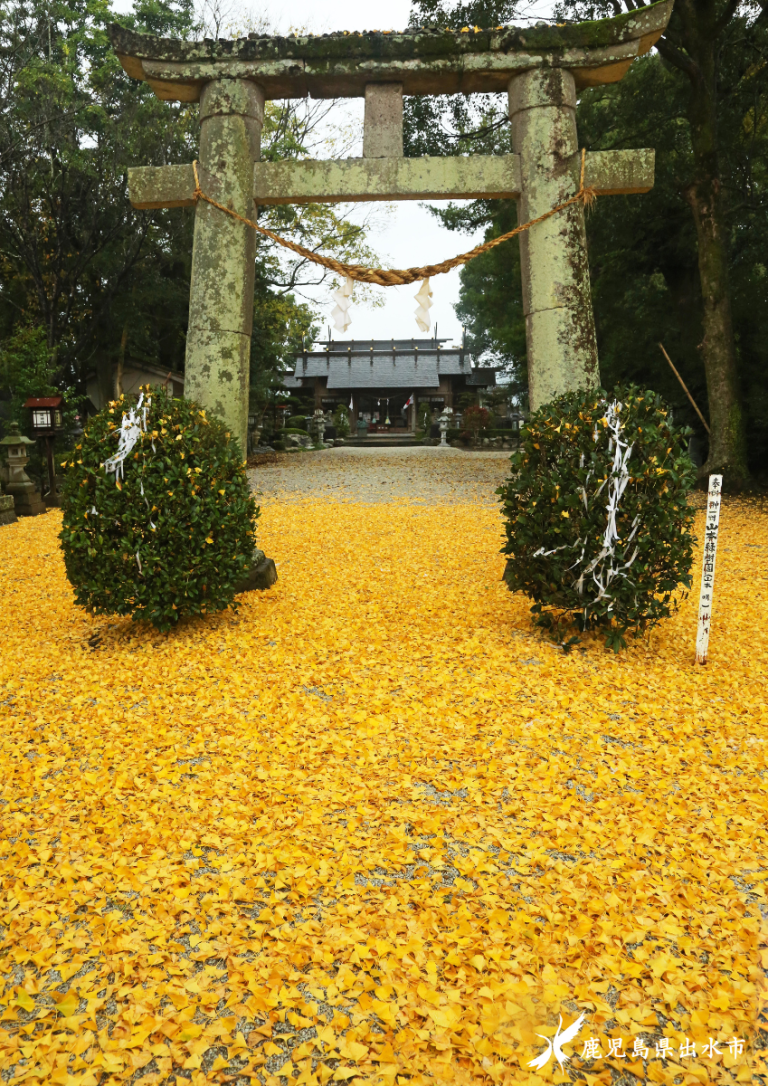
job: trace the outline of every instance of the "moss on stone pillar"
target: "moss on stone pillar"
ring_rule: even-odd
[[[223,419],[246,453],[250,355],[253,310],[255,231],[201,200],[196,207],[184,393]],[[259,85],[247,80],[219,79],[205,84],[200,97],[201,134],[199,168],[201,184],[206,194],[245,217],[253,218],[253,162],[258,159],[265,97]]]
[[[526,325],[530,403],[533,410],[572,389],[595,387],[599,382],[598,358],[591,301],[583,206],[577,204],[520,235],[524,307]],[[527,71],[509,81],[509,106],[514,150],[520,159],[522,195],[518,206],[520,222],[536,218],[577,192],[580,166],[575,119],[576,95],[574,76],[565,69],[546,68]]]

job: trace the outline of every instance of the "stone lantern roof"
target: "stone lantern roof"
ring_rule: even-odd
[[[8,427],[8,432],[7,436],[0,440],[0,447],[16,446],[21,445],[35,445],[35,441],[20,433],[20,428],[18,422],[11,422]]]

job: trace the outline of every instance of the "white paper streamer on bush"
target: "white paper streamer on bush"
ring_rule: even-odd
[[[593,495],[589,496],[587,490],[592,470],[588,474],[583,487],[579,491],[587,513],[591,496],[592,503],[599,497],[604,488],[608,485],[607,522],[600,551],[580,573],[574,584],[580,596],[584,596],[585,580],[591,577],[599,592],[591,603],[596,603],[605,598],[610,599],[608,591],[613,580],[617,577],[626,577],[629,569],[637,556],[637,546],[628,561],[616,566],[616,544],[620,541],[616,524],[620,502],[630,478],[627,466],[634,447],[620,440],[623,427],[620,417],[621,403],[614,401],[607,405],[605,416],[609,452],[613,452],[613,462],[607,476],[600,484]],[[582,565],[588,541],[578,538],[575,542],[563,544],[550,550],[540,548],[532,557],[547,557],[561,550],[582,547],[581,554],[568,569],[574,569]],[[633,540],[640,526],[639,513],[634,519],[624,548]],[[599,428],[596,424],[593,434],[594,441],[599,440]],[[583,453],[580,460],[580,468],[586,466]]]
[[[353,289],[353,280],[347,276],[344,280],[340,288],[334,292],[333,296],[337,303],[331,314],[336,330],[345,332],[351,324],[351,318],[349,314]]]
[[[418,306],[415,312],[417,325],[422,332],[429,332],[431,325],[429,311],[433,304],[429,277],[422,280],[421,286],[415,297],[418,303]]]
[[[123,414],[121,427],[118,433],[118,447],[117,452],[103,463],[104,470],[114,472],[116,480],[124,477],[124,463],[147,428],[147,411],[151,403],[151,396],[144,406],[144,396],[142,392],[136,405]],[[139,574],[142,574],[141,560],[137,549],[136,556]],[[144,497],[143,484],[140,480],[141,493]],[[92,514],[98,515],[94,505]],[[144,500],[149,510],[149,504],[145,496]],[[154,531],[155,526],[150,518],[150,523]]]
[[[114,472],[116,478],[124,478],[124,461],[128,457],[146,429],[147,408],[151,405],[151,397],[147,402],[147,406],[142,408],[144,394],[141,393],[136,407],[131,407],[128,412],[123,412],[121,427],[118,433],[118,447],[117,452],[103,463],[105,470]]]
[[[630,568],[638,553],[637,546],[629,560],[620,565],[615,565],[616,553],[616,543],[620,541],[616,525],[619,504],[630,478],[627,466],[634,447],[620,440],[623,427],[620,417],[621,403],[614,401],[607,406],[605,416],[609,452],[613,452],[613,462],[608,475],[591,498],[596,499],[607,484],[608,488],[607,523],[601,550],[581,573],[576,582],[577,591],[583,596],[585,578],[591,576],[599,592],[592,603],[611,597],[608,593],[611,583],[617,576],[626,577],[626,571]],[[639,527],[639,513],[634,519],[625,546],[631,542]],[[581,493],[587,508],[586,487]],[[574,565],[578,565],[583,558],[583,554]],[[597,426],[593,437],[598,438]]]

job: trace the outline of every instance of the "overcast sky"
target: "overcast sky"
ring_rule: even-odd
[[[231,8],[234,17],[265,14],[278,32],[286,32],[293,28],[302,28],[316,33],[340,30],[400,30],[408,24],[410,0],[393,0],[377,4],[356,0],[291,0],[290,5],[272,0],[250,4],[245,0],[230,0],[222,6]],[[406,201],[389,206],[387,212],[376,216],[376,224],[369,234],[369,242],[385,264],[398,267],[435,263],[469,249],[481,239],[481,235],[456,234],[445,230],[426,207],[416,202]],[[359,303],[351,309],[352,323],[345,336],[356,339],[421,336],[416,324],[414,296],[419,285],[381,289],[385,304],[377,309]],[[453,308],[459,293],[459,273],[458,269],[432,280],[433,306],[430,314],[440,337],[458,338],[461,334],[461,327]],[[324,336],[333,303],[325,290],[308,288],[305,296],[319,304]],[[350,157],[362,155],[362,100],[354,99],[344,105],[353,124],[359,125],[359,146],[350,149]],[[520,22],[546,17],[551,5],[547,0],[535,0],[520,7],[527,17]],[[131,0],[114,0],[116,12],[131,10]],[[353,217],[362,216],[371,205],[358,205],[352,212]]]

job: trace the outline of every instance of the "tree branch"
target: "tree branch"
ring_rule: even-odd
[[[725,30],[739,7],[740,0],[728,0],[726,7],[714,27],[710,36],[710,40],[716,40]]]
[[[692,82],[698,82],[702,76],[698,66],[683,50],[670,42],[665,34],[656,44],[656,48],[662,57],[679,70],[686,74]]]

